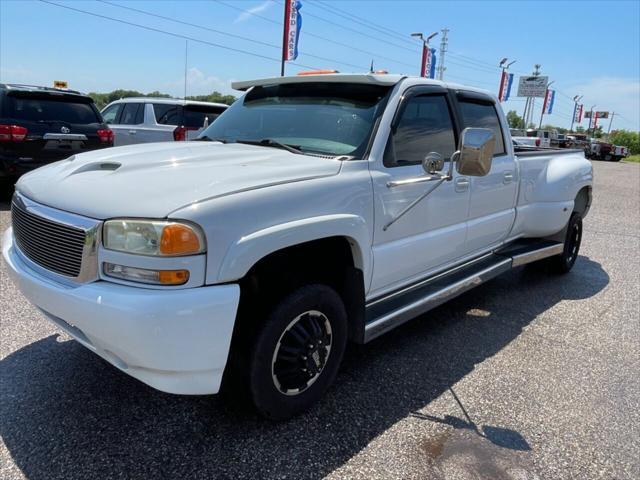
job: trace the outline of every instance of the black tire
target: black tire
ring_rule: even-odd
[[[549,258],[548,262],[551,269],[554,273],[564,274],[569,272],[573,267],[578,256],[582,237],[582,218],[581,214],[577,212],[573,212],[568,223],[565,237],[563,253],[559,255]]]
[[[346,347],[347,337],[347,317],[344,305],[339,295],[327,285],[314,284],[301,287],[286,296],[273,308],[256,336],[250,355],[248,378],[251,401],[259,413],[272,420],[283,420],[303,412],[320,399],[335,378]]]

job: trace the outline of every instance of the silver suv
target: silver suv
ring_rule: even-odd
[[[141,143],[192,140],[196,138],[202,130],[216,119],[228,106],[224,104],[164,98],[146,97],[139,98],[133,97],[115,101],[106,106],[101,112],[104,120],[115,134],[114,145],[118,146]]]

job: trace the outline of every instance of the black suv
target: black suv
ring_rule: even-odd
[[[76,91],[33,86],[0,84],[0,196],[6,196],[14,183],[21,174],[52,162],[66,158],[74,154],[96,149],[113,146],[113,133],[107,126],[92,99],[88,96]]]

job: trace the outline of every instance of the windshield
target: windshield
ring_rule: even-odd
[[[269,140],[294,147],[305,153],[336,156],[345,155],[360,157],[364,155],[376,121],[383,109],[390,86],[323,82],[325,83],[303,83],[255,87],[223,113],[216,121],[203,131],[200,137],[232,143],[238,141],[258,141]]]

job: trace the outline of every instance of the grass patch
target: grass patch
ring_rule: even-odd
[[[625,161],[628,162],[640,163],[640,154],[635,154],[637,155],[632,155],[623,160]]]

